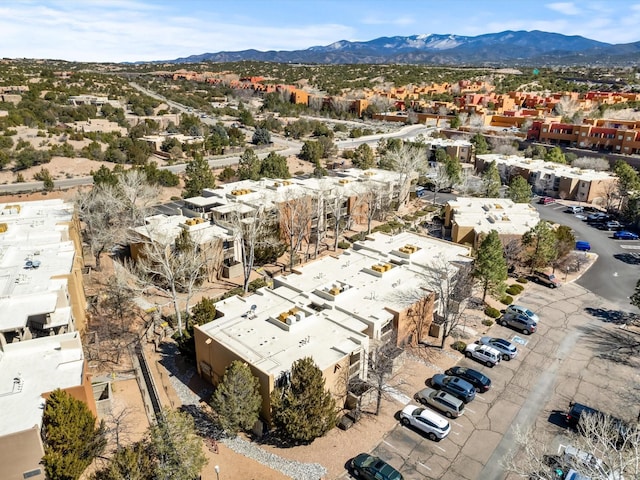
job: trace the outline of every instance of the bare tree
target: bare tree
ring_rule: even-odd
[[[400,205],[404,204],[409,198],[411,182],[414,177],[427,170],[427,159],[425,150],[411,145],[404,144],[398,149],[392,149],[387,151],[385,155],[385,161],[391,168],[391,169],[399,174],[398,185],[399,183],[399,196],[398,200]]]
[[[571,165],[574,167],[584,169],[592,169],[598,171],[609,171],[610,167],[609,161],[604,158],[583,157],[579,157],[573,161]]]
[[[510,239],[512,240],[503,241],[504,256],[506,261],[508,270],[511,271],[515,270],[518,265],[519,267],[521,260],[521,256],[523,251],[523,247],[520,239]]]
[[[469,125],[475,130],[482,130],[484,127],[484,119],[483,115],[482,115],[475,113],[469,117]]]
[[[386,191],[384,185],[376,181],[369,180],[358,189],[358,196],[360,200],[364,215],[367,221],[367,234],[371,234],[371,229],[372,221],[379,216],[386,210],[390,203],[390,197],[389,192]]]
[[[607,211],[611,211],[620,205],[621,199],[619,193],[619,187],[617,181],[609,181],[604,184],[603,188],[604,200],[604,206]]]
[[[255,262],[255,257],[256,249],[265,238],[263,235],[268,222],[268,216],[265,211],[264,202],[259,202],[260,206],[256,208],[244,209],[238,203],[232,214],[231,222],[233,227],[235,241],[239,244],[240,250],[241,260],[243,264],[243,289],[246,295],[249,286],[251,273]]]
[[[312,202],[310,196],[306,195],[300,195],[300,192],[293,192],[289,191],[285,196],[284,200],[278,204],[281,230],[289,249],[289,264],[290,270],[293,270],[296,254],[305,239],[308,240],[310,231],[313,214]]]
[[[557,114],[570,119],[580,110],[580,104],[577,100],[566,95],[562,96],[554,108]]]
[[[399,357],[402,352],[400,348],[396,347],[396,342],[389,340],[384,342],[380,342],[376,345],[370,348],[368,355],[368,371],[367,382],[369,386],[376,390],[376,402],[375,415],[379,415],[382,403],[382,399],[386,397],[400,385],[399,376],[400,367],[399,363],[400,361]]]
[[[472,269],[471,262],[452,262],[442,257],[434,260],[425,276],[425,287],[434,292],[436,297],[436,305],[434,313],[434,320],[442,327],[442,336],[440,348],[444,348],[446,340],[465,318],[464,314],[467,304],[466,300],[471,296],[474,281],[472,275]]]
[[[330,196],[326,202],[327,211],[332,220],[332,225],[334,232],[334,250],[337,250],[340,235],[347,227],[348,222],[346,216],[348,215],[347,204],[349,198],[344,188],[338,187],[332,191]]]
[[[193,287],[203,279],[206,261],[195,246],[180,247],[164,238],[156,232],[149,231],[143,244],[137,263],[132,266],[132,270],[143,289],[156,289],[169,297],[174,307],[179,334],[182,335],[183,327],[182,310],[180,298],[182,292],[186,292],[185,308],[188,312],[188,301],[193,293]]]

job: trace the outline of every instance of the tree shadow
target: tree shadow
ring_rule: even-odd
[[[597,354],[598,357],[612,361],[620,365],[628,366],[636,368],[640,366],[640,334],[631,330],[627,330],[622,328],[604,328],[597,326],[591,326],[587,325],[580,328],[586,335],[587,340]]]
[[[220,427],[210,413],[205,410],[201,407],[197,405],[189,404],[191,405],[184,405],[180,407],[180,411],[187,413],[193,418],[196,432],[199,436],[207,438],[212,438],[219,440],[226,437],[224,430]]]
[[[635,313],[618,310],[614,310],[602,308],[598,308],[586,307],[585,312],[590,315],[601,320],[606,323],[612,323],[618,325],[640,325],[640,315]]]
[[[613,257],[625,263],[632,265],[640,265],[640,255],[635,253],[623,253],[619,254],[614,254]]]
[[[199,401],[205,402],[209,401],[213,392],[213,386],[209,384],[200,378],[193,363],[186,361],[183,355],[181,355],[177,345],[173,342],[164,341],[159,344],[158,351],[160,358],[159,362],[169,373],[169,374],[177,379],[194,394],[197,395]]]

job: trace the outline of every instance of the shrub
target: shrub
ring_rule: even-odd
[[[525,284],[528,283],[528,279],[524,277],[518,277],[516,281],[521,284]]]
[[[343,249],[343,250],[346,249],[350,248],[351,244],[349,242],[345,241],[342,241],[338,242],[338,248]]]
[[[494,321],[490,319],[485,319],[480,322],[484,325],[489,327],[493,325],[494,323]]]
[[[500,302],[506,305],[511,305],[513,302],[513,297],[509,295],[506,295],[501,298],[500,297]]]
[[[498,318],[500,315],[500,311],[497,309],[489,306],[485,308],[484,313],[488,316],[492,318]]]
[[[464,352],[464,349],[465,351],[467,345],[465,342],[458,340],[459,341],[455,341],[452,345],[452,348],[460,352]]]
[[[521,288],[517,288],[520,286],[519,285],[511,285],[506,289],[506,293],[509,295],[517,295],[521,293],[523,289]]]

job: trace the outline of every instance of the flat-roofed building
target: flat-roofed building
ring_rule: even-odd
[[[326,256],[305,265],[296,267],[291,274],[274,277],[272,289],[263,289],[248,297],[235,297],[218,302],[215,307],[220,317],[195,329],[196,351],[198,371],[203,378],[215,384],[219,382],[225,370],[233,360],[244,360],[260,380],[264,418],[270,419],[269,395],[297,359],[311,357],[323,372],[328,387],[339,399],[345,395],[345,371],[350,379],[367,379],[366,355],[371,345],[392,344],[400,347],[424,339],[428,334],[437,304],[434,292],[428,288],[426,278],[436,262],[442,260],[457,264],[472,262],[469,248],[441,240],[406,232],[395,236],[376,233],[354,245],[354,249],[337,256]]]
[[[495,229],[503,242],[519,238],[538,223],[540,219],[538,212],[533,206],[527,203],[514,203],[511,199],[499,198],[482,198],[460,197],[455,200],[448,201],[445,206],[444,231],[450,231],[450,237],[453,242],[468,245],[476,249],[483,237]]]
[[[259,381],[262,398],[262,416],[269,422],[271,418],[270,393],[279,385],[286,381],[294,362],[306,357],[311,357],[322,372],[328,388],[337,396],[346,395],[346,376],[366,378],[366,353],[368,349],[368,336],[349,326],[348,317],[344,312],[330,310],[316,311],[286,298],[293,292],[263,288],[248,297],[235,296],[216,303],[217,319],[194,329],[198,374],[215,385],[221,380],[225,370],[234,360],[246,362]]]
[[[82,274],[83,262],[81,251],[79,223],[74,211],[74,205],[60,200],[45,200],[30,202],[18,202],[10,204],[0,204],[0,301],[0,343],[27,340],[34,337],[45,336],[84,329],[86,304]]]
[[[45,475],[41,460],[44,452],[41,434],[44,406],[49,393],[57,389],[64,390],[77,399],[85,402],[95,416],[96,410],[90,379],[85,370],[86,365],[79,332],[70,332],[65,334],[43,337],[22,342],[0,345],[0,470],[3,480],[44,479]]]
[[[527,180],[535,193],[568,200],[605,205],[617,191],[617,177],[607,172],[584,169],[538,159],[531,159],[515,155],[484,154],[477,156],[476,165],[476,171],[483,171],[486,165],[491,162],[495,162],[502,179],[505,183],[509,183],[511,179],[517,175],[521,176]]]

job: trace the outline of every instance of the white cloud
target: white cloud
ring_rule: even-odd
[[[416,23],[415,17],[407,15],[393,18],[381,18],[376,16],[368,15],[363,18],[360,23],[367,25],[391,25],[402,26],[411,25]]]
[[[546,4],[546,7],[550,9],[563,14],[573,16],[582,14],[582,10],[577,7],[574,3],[570,2],[559,2],[555,3]]]

